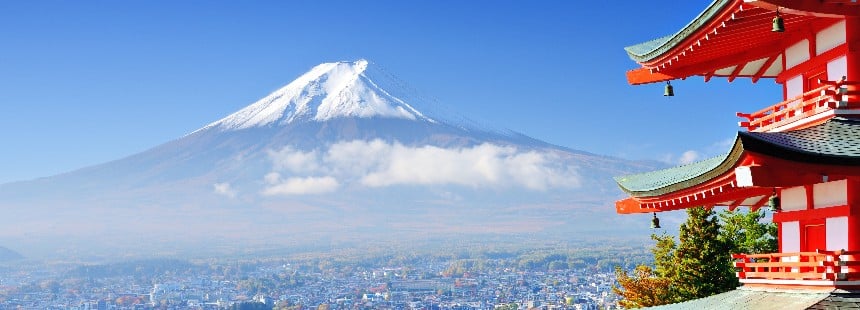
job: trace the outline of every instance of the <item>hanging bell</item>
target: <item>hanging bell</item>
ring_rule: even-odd
[[[776,15],[772,21],[772,32],[784,32],[785,30],[784,26],[784,22],[779,13],[779,11],[777,11]]]
[[[667,96],[669,97],[674,96],[673,86],[671,85],[669,81],[667,81],[664,91],[664,95],[662,96]]]
[[[656,215],[656,213],[653,213],[653,218],[651,219],[651,223],[650,228],[653,229],[657,229],[661,228],[659,220]]]
[[[780,198],[775,194],[774,194],[768,198],[768,206],[772,212],[777,212],[781,211]]]

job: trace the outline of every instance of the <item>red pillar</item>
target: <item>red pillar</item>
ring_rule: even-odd
[[[856,251],[860,250],[860,191],[860,178],[854,177],[849,177],[847,181],[847,202],[851,211],[851,215],[848,216],[848,248],[845,250],[852,251]]]
[[[846,60],[847,64],[847,79],[850,81],[860,81],[860,17],[846,17],[846,41],[848,49]]]

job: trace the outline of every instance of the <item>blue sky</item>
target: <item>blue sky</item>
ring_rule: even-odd
[[[179,137],[242,108],[287,83],[319,63],[364,58],[377,63],[454,112],[570,148],[630,159],[653,159],[677,163],[684,155],[712,156],[726,150],[726,144],[737,132],[735,111],[750,112],[780,101],[781,92],[772,79],[753,84],[746,78],[730,83],[718,77],[706,84],[701,77],[674,82],[677,97],[663,98],[663,85],[629,86],[623,73],[637,66],[623,52],[623,47],[677,31],[708,5],[708,1],[657,2],[645,1],[380,1],[12,1],[0,2],[0,141],[0,183],[49,176],[127,156]]]

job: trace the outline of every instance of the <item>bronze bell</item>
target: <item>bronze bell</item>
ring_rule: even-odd
[[[669,81],[667,81],[664,91],[664,95],[662,96],[670,96],[668,97],[674,96],[673,86],[671,85]]]
[[[656,215],[656,213],[653,213],[653,219],[652,217],[650,228],[653,229],[657,229],[661,228],[659,220]]]
[[[772,212],[776,212],[781,211],[780,198],[775,194],[773,194],[769,199],[767,204]]]
[[[784,22],[780,15],[778,11],[777,12],[776,16],[772,21],[772,32],[784,32],[785,30],[784,26]]]

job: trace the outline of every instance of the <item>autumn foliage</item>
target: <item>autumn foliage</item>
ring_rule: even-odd
[[[671,279],[663,277],[657,277],[649,266],[643,265],[638,265],[631,275],[620,267],[616,268],[616,277],[619,285],[623,290],[618,287],[613,287],[613,291],[623,298],[618,304],[625,308],[631,308],[648,307],[672,303],[672,295],[670,291]]]

